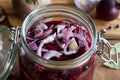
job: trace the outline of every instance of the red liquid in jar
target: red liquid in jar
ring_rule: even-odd
[[[90,47],[91,45],[91,38],[89,32],[82,26],[80,26],[71,22],[65,21],[49,21],[51,22],[43,23],[37,23],[33,24],[31,28],[28,30],[26,39],[29,46],[36,54],[37,55],[42,57],[46,59],[54,60],[59,61],[64,61],[73,59],[78,57],[85,53]],[[83,65],[77,68],[70,69],[66,70],[52,70],[44,68],[35,63],[31,61],[25,56],[22,58],[20,58],[21,74],[23,79],[26,80],[92,80],[93,70],[94,72],[95,62],[94,55],[93,55],[88,62],[87,62]]]

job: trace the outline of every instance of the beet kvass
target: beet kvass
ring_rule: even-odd
[[[92,22],[91,18],[86,15],[82,12],[75,8],[68,5],[60,4],[54,4],[50,5],[46,5],[46,7],[40,7],[33,11],[25,20],[22,27],[22,39],[23,41],[20,54],[20,68],[21,78],[25,80],[92,80],[92,78],[95,66],[95,56],[94,52],[96,48],[96,35],[94,23]]]

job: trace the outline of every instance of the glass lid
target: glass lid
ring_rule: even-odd
[[[13,39],[14,37],[15,36],[10,33],[10,29],[6,26],[2,25],[0,25],[0,80],[5,80],[8,76],[9,75],[16,60],[16,59],[18,52],[18,45],[14,43]]]

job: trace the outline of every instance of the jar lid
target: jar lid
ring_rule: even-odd
[[[18,45],[14,43],[15,42],[11,39],[15,36],[11,35],[10,30],[7,26],[3,25],[0,25],[0,80],[5,80],[7,78],[11,71],[16,60],[18,53]]]

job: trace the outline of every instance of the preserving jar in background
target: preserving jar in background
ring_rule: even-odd
[[[7,26],[3,25],[0,25],[0,80],[6,80],[9,75],[10,74],[13,67],[16,61],[16,59],[18,55],[19,52],[18,47],[19,49],[18,44],[16,44],[13,40],[14,36],[11,35],[9,30]]]

